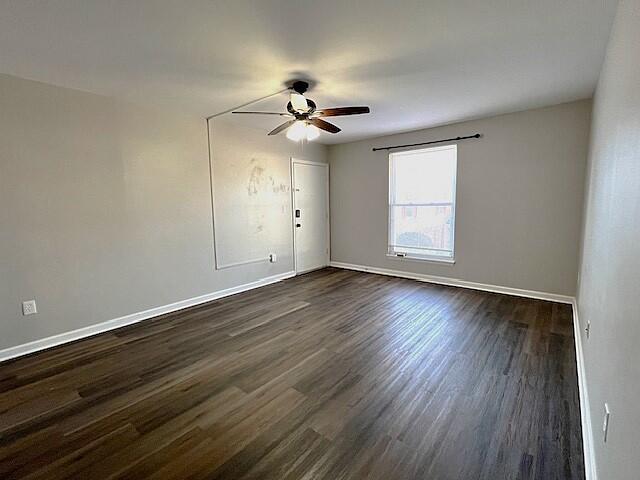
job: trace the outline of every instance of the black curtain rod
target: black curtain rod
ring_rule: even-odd
[[[431,144],[462,140],[474,138],[481,138],[482,135],[478,133],[478,134],[467,136],[438,140],[426,142],[411,144],[381,147],[371,149],[374,151],[387,150],[399,148],[418,146],[427,145]]]

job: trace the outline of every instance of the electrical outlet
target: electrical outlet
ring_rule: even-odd
[[[22,302],[22,307],[23,315],[30,315],[38,313],[37,312],[36,300],[30,300]]]
[[[590,335],[590,321],[588,321],[585,330],[587,339],[589,339]]]
[[[604,406],[604,410],[603,431],[603,440],[606,444],[608,436],[608,431],[610,420],[610,412],[609,407],[607,403],[605,403]]]
[[[269,256],[269,262],[272,263],[276,263],[277,259],[277,257],[275,253],[270,253]]]

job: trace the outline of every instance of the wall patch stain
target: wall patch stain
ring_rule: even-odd
[[[251,169],[248,181],[247,190],[249,196],[258,194],[259,189],[263,181],[264,172],[265,172],[264,168],[258,164],[255,158],[251,160],[250,164],[254,164]]]

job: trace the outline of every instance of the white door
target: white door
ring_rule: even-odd
[[[328,196],[328,164],[292,160],[292,165],[294,220],[294,241],[296,272],[301,273],[324,267],[328,264],[329,258]]]

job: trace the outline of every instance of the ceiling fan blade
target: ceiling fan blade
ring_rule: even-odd
[[[251,111],[234,111],[230,113],[237,114],[254,114],[271,115],[288,116],[292,116],[288,113],[272,112]]]
[[[344,107],[328,108],[320,110],[315,112],[315,115],[322,117],[341,116],[363,114],[370,113],[370,108],[366,106],[356,106],[352,107]]]
[[[325,121],[318,118],[311,118],[313,119],[309,119],[309,122],[317,127],[322,130],[332,133],[337,133],[341,131],[341,129],[335,125]]]
[[[291,126],[297,121],[296,119],[292,119],[280,125],[267,134],[270,135],[275,135],[285,130]]]

